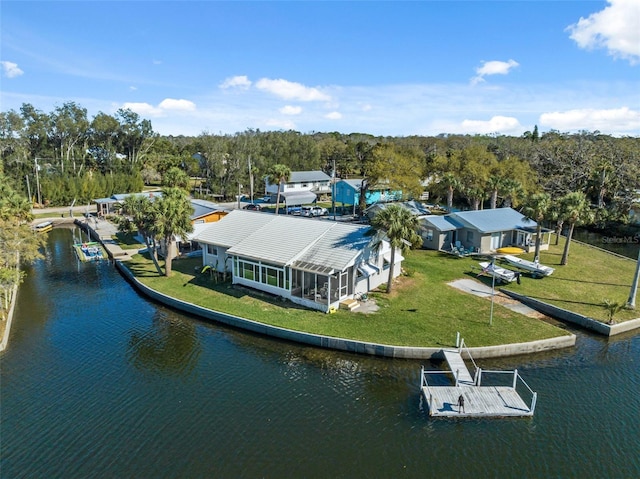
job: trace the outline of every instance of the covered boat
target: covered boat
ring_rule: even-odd
[[[479,274],[487,274],[493,276],[497,280],[504,282],[510,282],[515,281],[518,277],[518,273],[498,266],[493,263],[487,262],[480,262],[479,264],[483,271]]]
[[[506,261],[511,265],[524,270],[531,272],[535,275],[544,276],[549,276],[554,272],[554,268],[547,266],[543,265],[536,261],[530,261],[526,260],[510,255],[506,255],[502,257]]]

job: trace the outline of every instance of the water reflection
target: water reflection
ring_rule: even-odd
[[[198,340],[196,329],[194,323],[177,317],[167,310],[159,309],[154,315],[151,322],[146,330],[136,329],[130,332],[127,354],[128,361],[136,368],[144,371],[176,375],[185,375],[194,370],[200,356],[202,348]]]

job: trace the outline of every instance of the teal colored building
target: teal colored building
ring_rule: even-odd
[[[362,179],[349,179],[336,182],[334,188],[334,201],[343,205],[351,205],[355,208],[359,204]],[[376,186],[369,188],[365,196],[366,205],[371,205],[380,202],[398,201],[402,198],[402,191],[393,191],[385,187]]]

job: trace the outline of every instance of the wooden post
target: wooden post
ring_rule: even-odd
[[[460,344],[460,334],[461,333],[457,332],[456,339],[456,348],[459,348]]]
[[[424,387],[424,366],[421,366],[421,387]]]
[[[513,389],[516,389],[517,380],[518,374],[518,370],[516,369],[514,370],[513,385]]]
[[[433,398],[432,393],[430,393],[429,398],[429,415],[432,416],[433,414],[433,410],[434,408],[432,406],[433,402]]]
[[[455,387],[458,387],[459,377],[459,369],[456,370],[455,379]]]
[[[481,385],[481,381],[482,371],[480,367],[478,370],[479,374],[478,375],[477,386],[480,387]]]

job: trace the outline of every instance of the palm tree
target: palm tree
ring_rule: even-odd
[[[600,304],[605,308],[607,312],[608,320],[608,324],[614,324],[614,316],[621,310],[625,307],[625,303],[616,301],[612,301],[608,299],[606,299]]]
[[[405,208],[397,204],[391,204],[375,215],[371,222],[374,231],[384,233],[389,241],[391,248],[390,268],[386,291],[391,292],[392,287],[393,273],[395,266],[396,249],[400,248],[403,253],[409,248],[417,247],[422,244],[422,237],[417,233],[419,226],[418,218]]]
[[[502,177],[497,175],[493,175],[489,177],[486,186],[487,190],[491,192],[490,199],[490,208],[493,209],[497,208],[497,202],[499,193],[505,185],[505,179]]]
[[[442,176],[438,182],[441,185],[446,188],[447,192],[447,210],[450,214],[451,210],[452,212],[453,202],[454,191],[461,187],[460,186],[460,182],[456,176],[452,173],[448,172]]]
[[[278,214],[280,201],[281,191],[283,189],[283,185],[288,182],[291,176],[291,171],[289,167],[285,165],[281,164],[275,164],[270,168],[266,178],[269,183],[278,185],[278,190],[276,198],[276,209],[275,213]]]
[[[568,224],[569,228],[560,265],[566,265],[568,262],[568,258],[571,239],[576,225],[584,224],[593,220],[594,216],[586,196],[583,192],[570,192],[560,199],[560,203],[561,215]]]
[[[509,178],[503,179],[502,190],[504,196],[503,207],[517,207],[519,203],[520,198],[524,197],[524,190],[521,183],[519,181]]]
[[[163,188],[163,194],[153,203],[155,214],[153,229],[155,235],[162,239],[166,249],[165,258],[165,276],[170,276],[172,271],[172,265],[173,253],[177,236],[185,237],[186,234],[193,231],[193,226],[190,217],[193,212],[193,208],[189,199],[186,193],[182,188]]]
[[[162,270],[158,262],[155,237],[153,233],[153,226],[155,216],[151,200],[147,196],[141,195],[130,195],[125,198],[123,205],[123,213],[130,217],[132,222],[136,227],[143,238],[148,251],[158,274],[162,275]]]
[[[537,261],[539,257],[542,229],[542,222],[548,216],[551,205],[551,199],[549,195],[545,193],[537,193],[529,196],[522,210],[525,219],[536,221],[537,225],[536,231],[535,252],[534,257]]]

